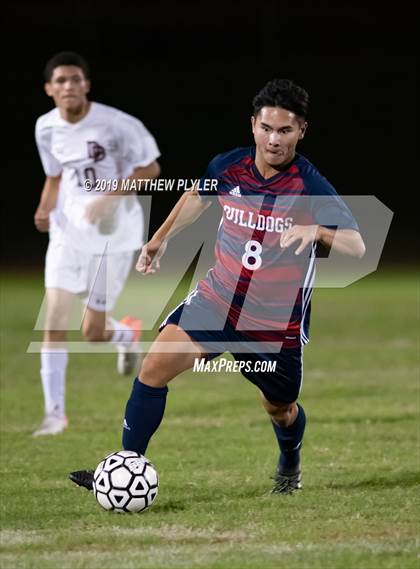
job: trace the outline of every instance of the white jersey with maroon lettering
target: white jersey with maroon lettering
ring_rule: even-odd
[[[61,176],[60,188],[57,205],[50,215],[50,237],[66,243],[72,247],[93,254],[131,251],[141,248],[143,237],[143,213],[137,197],[133,195],[115,198],[118,205],[113,214],[92,224],[84,217],[87,204],[115,188],[119,179],[128,177],[136,167],[146,167],[160,156],[156,141],[141,121],[115,108],[98,103],[92,102],[86,117],[75,123],[69,123],[62,118],[57,108],[39,117],[36,124],[35,137],[46,176]]]

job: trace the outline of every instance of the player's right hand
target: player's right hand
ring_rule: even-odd
[[[43,232],[48,232],[49,228],[49,212],[48,212],[42,208],[38,207],[38,208],[35,213],[34,218],[34,223],[38,231]]]
[[[155,273],[160,267],[160,259],[166,250],[167,242],[163,240],[152,238],[149,242],[144,245],[140,253],[136,266],[136,270],[141,273],[146,275]]]

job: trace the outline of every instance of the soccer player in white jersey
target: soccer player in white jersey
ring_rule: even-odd
[[[108,314],[113,308],[131,269],[134,254],[143,240],[143,213],[136,195],[123,195],[120,180],[131,178],[138,180],[156,178],[161,171],[157,159],[160,155],[155,139],[138,119],[112,107],[90,101],[87,97],[90,89],[89,70],[87,63],[80,55],[72,52],[61,52],[50,59],[45,68],[45,91],[55,104],[54,109],[38,118],[35,131],[36,141],[46,178],[34,219],[36,228],[43,233],[49,231],[49,244],[46,257],[45,278],[47,312],[41,360],[41,376],[45,405],[45,417],[40,427],[34,432],[35,436],[61,433],[68,425],[65,409],[65,384],[68,355],[65,345],[67,324],[75,295],[80,296],[85,304],[82,332],[89,341],[113,341],[118,351],[118,373],[130,373],[138,359],[132,348],[139,338],[140,321],[130,316],[116,323]]]

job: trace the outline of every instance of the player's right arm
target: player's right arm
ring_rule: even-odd
[[[52,139],[54,124],[53,111],[52,111],[38,118],[35,127],[35,138],[39,154],[46,177],[39,204],[34,216],[34,223],[39,232],[47,232],[49,229],[49,214],[56,206],[60,184],[62,169],[62,165],[52,151]]]
[[[184,228],[193,223],[204,211],[210,205],[209,201],[202,198],[196,188],[194,187],[185,192],[176,204],[165,221],[153,236],[151,240],[145,244],[141,251],[136,266],[136,270],[144,274],[151,274],[160,268],[160,259],[166,249],[167,244],[170,239]]]
[[[34,216],[34,222],[38,231],[43,232],[47,232],[49,229],[49,214],[56,206],[60,184],[61,175],[57,176],[47,176],[44,185],[41,195],[40,201]]]

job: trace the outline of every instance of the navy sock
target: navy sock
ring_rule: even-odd
[[[298,413],[293,424],[287,427],[282,427],[272,421],[273,426],[278,442],[281,451],[278,468],[282,473],[293,473],[298,470],[300,459],[300,451],[306,422],[306,418],[304,410],[298,403]]]
[[[150,439],[159,426],[163,417],[168,389],[167,387],[157,388],[142,384],[137,378],[134,380],[132,392],[126,406],[122,438],[123,448],[126,450],[132,450],[144,455]]]

